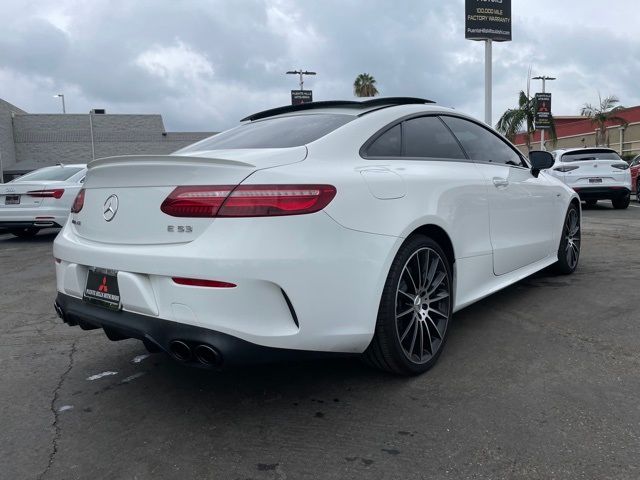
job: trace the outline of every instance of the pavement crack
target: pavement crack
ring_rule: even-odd
[[[48,463],[45,469],[38,477],[39,480],[44,478],[48,473],[53,463],[58,450],[58,444],[61,434],[61,428],[59,424],[59,413],[55,408],[59,395],[60,390],[66,378],[73,367],[74,363],[74,356],[77,349],[76,345],[77,341],[72,343],[68,358],[68,364],[66,369],[60,376],[57,384],[54,390],[50,405],[50,409],[54,418],[53,422],[54,434],[52,441],[52,448],[48,459]]]

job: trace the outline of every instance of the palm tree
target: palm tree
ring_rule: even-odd
[[[353,85],[354,91],[355,96],[360,97],[374,97],[379,93],[375,85],[376,83],[375,78],[367,73],[363,73],[358,75],[355,80]]]
[[[528,150],[530,150],[531,138],[535,130],[535,123],[536,105],[535,98],[530,96],[521,90],[518,97],[518,107],[506,110],[496,124],[496,129],[511,141],[515,140],[516,134],[521,132],[526,128],[526,133],[525,142]],[[554,119],[550,115],[550,131],[552,143],[555,146],[557,142],[557,137]]]
[[[589,117],[594,125],[597,125],[598,129],[596,136],[596,144],[601,146],[605,145],[609,146],[609,138],[607,130],[607,123],[617,123],[625,126],[629,123],[624,119],[616,114],[625,108],[618,104],[619,100],[616,96],[611,95],[603,99],[598,92],[599,102],[599,106],[594,106],[587,103],[581,108],[581,115]]]

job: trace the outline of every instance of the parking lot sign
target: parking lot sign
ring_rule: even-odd
[[[291,90],[291,105],[297,105],[305,103],[313,102],[312,90]]]
[[[536,129],[551,129],[551,93],[536,93],[535,96],[536,113],[535,116],[535,125]]]
[[[499,42],[512,40],[511,15],[511,0],[466,0],[465,5],[465,38],[472,40],[490,40]]]

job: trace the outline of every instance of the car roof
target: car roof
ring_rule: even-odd
[[[559,149],[553,151],[552,153],[559,154],[563,154],[571,152],[612,152],[617,153],[617,151],[613,149],[605,147],[579,147],[575,148]]]
[[[275,108],[255,113],[244,118],[240,121],[253,121],[292,113],[303,112],[323,113],[327,112],[360,115],[383,108],[401,105],[422,105],[436,103],[431,100],[413,97],[382,97],[364,101],[346,100],[338,100],[311,102],[298,105],[289,105]]]

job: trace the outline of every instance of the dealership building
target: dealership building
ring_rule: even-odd
[[[18,107],[0,99],[0,171],[4,172],[5,181],[38,168],[63,163],[86,163],[92,159],[116,155],[139,154],[167,154],[214,134],[216,132],[166,132],[161,114],[108,114],[103,110],[94,110],[89,114],[34,114],[28,113]]]
[[[548,151],[557,149],[570,148],[592,147],[596,146],[596,132],[598,128],[589,118],[581,116],[555,116],[554,120],[556,128],[557,144],[553,145],[548,130],[545,135],[545,146]],[[608,146],[622,155],[629,157],[640,154],[640,106],[635,106],[618,111],[615,115],[627,121],[626,126],[616,122],[607,123]],[[514,143],[522,152],[526,154],[526,136],[523,132],[516,136]],[[537,150],[541,149],[541,133],[538,129],[532,137],[530,149]]]

